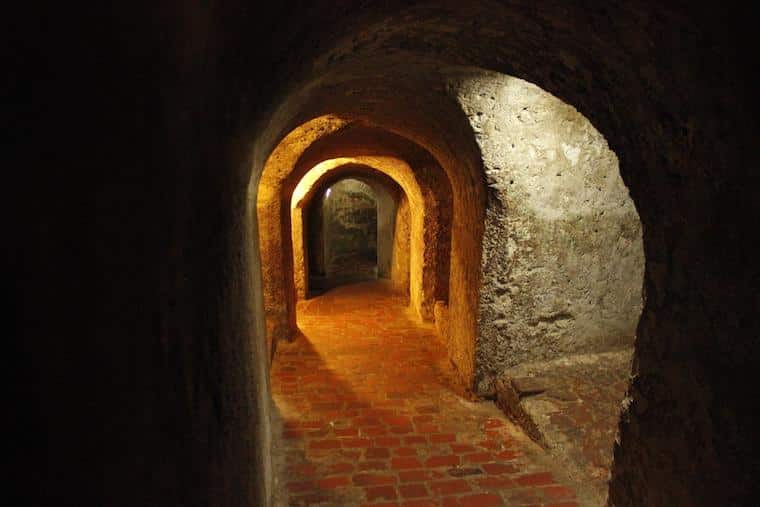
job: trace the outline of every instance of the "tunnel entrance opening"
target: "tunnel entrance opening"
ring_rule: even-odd
[[[640,221],[619,173],[617,159],[599,132],[575,109],[529,83],[508,76],[469,69],[449,69],[447,93],[456,92],[424,107],[424,120],[409,115],[408,104],[389,104],[402,120],[396,125],[391,114],[368,118],[343,103],[346,113],[318,116],[288,131],[265,162],[257,201],[267,322],[272,350],[277,345],[286,361],[316,352],[315,367],[329,373],[330,382],[351,374],[353,362],[368,361],[339,402],[331,394],[314,403],[305,391],[293,398],[278,376],[290,377],[275,360],[273,382],[286,422],[295,418],[290,402],[298,404],[300,413],[318,417],[322,401],[338,419],[361,408],[411,421],[401,429],[379,417],[381,429],[345,428],[369,448],[380,444],[372,437],[429,428],[435,434],[452,421],[414,420],[418,407],[393,399],[412,395],[390,378],[381,333],[392,342],[401,335],[444,353],[445,362],[427,358],[437,375],[413,378],[421,387],[429,382],[465,398],[491,399],[533,439],[551,451],[554,441],[573,441],[559,449],[594,446],[593,462],[571,462],[556,454],[566,471],[573,465],[584,482],[574,484],[576,494],[597,503],[604,493],[620,401],[628,381],[632,343],[640,311],[643,258]],[[308,300],[312,288],[328,270],[324,237],[312,232],[325,224],[325,194],[339,181],[350,177],[365,182],[377,178],[390,180],[395,206],[388,286],[353,284]],[[578,436],[584,421],[597,418],[582,407],[604,405],[604,438],[593,432]],[[422,467],[437,452],[453,452],[454,444],[441,451],[426,437],[410,463]],[[615,384],[599,400],[587,395],[611,378]],[[336,441],[314,445],[343,446],[343,431],[326,430]],[[334,86],[323,96],[311,89],[314,102],[334,100]],[[375,247],[378,278],[383,264],[378,230]],[[447,457],[459,467],[476,458]],[[413,318],[411,324],[398,310],[407,304]],[[484,450],[483,459],[498,464],[496,454]],[[454,412],[439,393],[434,396],[446,411]],[[541,427],[536,420],[571,423]],[[410,370],[421,367],[393,357]],[[446,123],[452,126],[444,131],[429,127]],[[366,351],[354,348],[365,337]],[[449,370],[455,382],[441,381]],[[296,372],[300,367],[293,361],[286,368]],[[404,324],[405,332],[397,333],[393,326]],[[321,452],[305,454],[319,461]],[[426,324],[433,335],[418,330]]]
[[[345,178],[329,186],[307,209],[307,216],[305,221],[308,225],[306,233],[309,271],[309,295],[316,295],[337,286],[377,279],[378,275],[378,204],[372,187],[357,179]]]
[[[365,161],[374,165],[358,164],[359,159],[333,159],[319,164],[306,173],[294,189],[291,200],[291,234],[294,264],[293,278],[297,300],[307,299],[342,284],[376,279],[384,280],[411,305],[410,293],[420,290],[418,285],[410,287],[410,273],[416,269],[426,269],[418,264],[421,257],[419,253],[412,255],[412,246],[419,247],[420,241],[412,241],[412,228],[417,235],[421,231],[420,218],[424,211],[430,223],[432,219],[430,212],[418,208],[410,209],[409,191],[414,195],[414,203],[421,202],[416,187],[408,181],[400,183],[394,169],[406,168],[402,162],[377,158]],[[358,222],[351,227],[335,222]],[[340,235],[349,235],[347,240]],[[416,226],[412,227],[412,216]]]
[[[330,115],[317,118],[297,128],[284,138],[268,159],[258,186],[257,205],[259,228],[267,234],[261,234],[262,279],[269,351],[273,353],[279,341],[297,337],[296,303],[309,295],[310,264],[315,260],[309,258],[308,217],[315,221],[312,204],[317,189],[327,189],[331,183],[350,176],[373,188],[378,209],[377,234],[377,277],[388,279],[391,286],[403,296],[416,319],[425,322],[445,322],[450,303],[449,290],[450,281],[459,275],[453,267],[474,266],[471,262],[455,264],[449,260],[456,251],[453,230],[454,203],[453,190],[448,174],[427,150],[401,136],[356,120],[349,120]],[[454,308],[473,304],[460,293],[454,297]],[[461,237],[477,233],[477,226],[462,230]],[[476,282],[475,277],[468,277],[464,285]],[[471,214],[474,210],[463,210],[463,215]],[[467,254],[474,257],[476,251],[471,250]],[[470,322],[469,334],[475,329]],[[466,360],[461,366],[470,368]]]

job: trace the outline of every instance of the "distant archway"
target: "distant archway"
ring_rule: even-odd
[[[394,70],[387,75],[398,94],[367,95],[361,77],[347,82],[325,78],[300,100],[305,111],[323,111],[327,104],[342,113],[317,116],[291,131],[270,155],[260,182],[268,188],[271,175],[281,171],[290,186],[313,167],[326,160],[388,154],[408,161],[421,188],[435,189],[436,181],[450,184],[450,268],[447,276],[434,277],[438,287],[447,286],[449,298],[422,298],[415,304],[416,291],[410,290],[410,299],[420,315],[433,321],[464,384],[484,395],[492,392],[494,379],[505,369],[522,362],[631,344],[640,312],[643,257],[638,216],[619,174],[616,158],[601,135],[576,110],[530,83],[497,73],[467,68],[448,68],[445,77],[421,67],[415,83],[404,81],[405,73]],[[277,292],[281,304],[267,304],[278,336],[292,336],[295,288]],[[263,230],[271,226],[268,217],[283,217],[282,212],[271,208],[273,200],[260,187],[259,218]],[[274,259],[271,282],[292,271],[291,259]],[[419,85],[434,91],[422,100],[409,89]],[[372,113],[361,112],[362,103],[373,104],[382,100],[386,108],[367,107]],[[290,239],[290,223],[274,236]],[[624,262],[609,262],[609,252],[614,251]],[[447,83],[445,90],[434,83],[440,78]],[[426,167],[439,168],[426,179]],[[264,267],[265,288],[270,268]],[[293,283],[289,280],[279,281],[283,288]],[[590,240],[575,241],[579,235]]]
[[[311,196],[303,198],[319,178],[334,170],[343,171],[349,170],[385,174],[402,190],[397,205],[396,226],[408,222],[409,246],[395,245],[394,252],[408,255],[408,261],[398,254],[391,263],[392,279],[398,288],[408,293],[411,309],[423,320],[433,320],[436,301],[446,304],[448,300],[451,204],[450,185],[446,175],[431,156],[413,143],[397,135],[364,126],[350,124],[331,132],[327,128],[319,130],[325,135],[311,144],[293,164],[292,173],[278,169],[280,161],[276,153],[269,159],[267,171],[263,174],[258,197],[259,226],[264,230],[279,229],[261,245],[262,258],[272,255],[272,263],[263,262],[264,299],[271,342],[295,335],[295,300],[304,296],[308,269],[303,251],[303,205]],[[329,158],[337,149],[335,143],[341,145],[345,153],[357,155]],[[288,202],[293,210],[293,221],[288,219],[284,202]],[[330,116],[313,121],[335,121]]]
[[[378,272],[378,200],[372,187],[358,179],[348,177],[339,180],[320,190],[307,208],[304,231],[306,258],[303,266],[308,266],[308,286],[307,293],[320,293],[335,286],[377,279]]]

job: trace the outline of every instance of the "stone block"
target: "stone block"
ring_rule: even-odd
[[[547,379],[540,377],[522,377],[518,378],[512,378],[511,383],[514,390],[518,393],[520,397],[528,396],[542,393],[549,388],[549,383]]]

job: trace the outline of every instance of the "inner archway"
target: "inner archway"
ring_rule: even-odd
[[[309,270],[304,212],[314,200],[318,189],[323,189],[344,177],[352,176],[364,182],[373,189],[378,207],[378,277],[391,280],[393,288],[406,297],[414,313],[423,320],[431,320],[435,300],[446,299],[449,251],[448,224],[450,195],[445,181],[430,182],[430,175],[424,179],[425,173],[415,172],[409,164],[399,158],[384,156],[359,156],[331,159],[320,162],[305,174],[296,187],[291,198],[292,220],[291,225],[294,262],[294,280],[297,296],[300,300],[309,292],[307,286]],[[312,220],[315,215],[312,205]]]
[[[370,180],[391,180],[382,186],[390,189],[397,202],[393,206],[395,231],[408,230],[403,234],[394,234],[393,251],[397,254],[390,259],[391,278],[396,288],[407,294],[411,310],[422,321],[434,321],[434,308],[447,305],[451,262],[453,201],[452,187],[447,174],[429,152],[401,136],[358,122],[350,122],[330,116],[314,119],[290,133],[277,148],[267,163],[260,185],[257,204],[259,225],[263,229],[276,231],[261,246],[262,257],[272,262],[263,262],[264,299],[270,336],[268,342],[273,351],[277,341],[295,336],[295,302],[306,295],[305,285],[308,257],[303,256],[303,203],[309,202],[320,181],[353,171],[371,175]],[[304,151],[292,159],[290,172],[282,166],[291,141]],[[303,145],[301,135],[315,131],[319,134],[310,145]],[[335,125],[333,131],[324,127],[323,123]]]
[[[305,209],[306,218],[302,221],[306,230],[302,233],[306,241],[303,245],[305,250],[304,266],[308,271],[308,287],[304,292],[310,295],[318,294],[336,286],[376,279],[387,274],[379,271],[380,245],[386,243],[379,228],[381,208],[380,200],[372,186],[358,179],[347,177],[331,183],[327,188],[320,189]],[[294,236],[299,232],[293,227]]]

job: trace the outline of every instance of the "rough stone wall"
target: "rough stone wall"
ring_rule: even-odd
[[[95,33],[84,35],[88,28],[69,24],[67,49],[59,43],[66,35],[55,28],[13,45],[21,51],[35,48],[23,59],[48,76],[18,82],[50,83],[47,112],[66,120],[60,129],[46,122],[44,143],[57,160],[38,164],[37,178],[54,164],[67,173],[66,182],[39,184],[28,217],[38,216],[44,224],[28,227],[26,245],[33,246],[24,263],[35,260],[23,280],[23,311],[24,347],[32,371],[14,379],[23,383],[33,410],[18,410],[21,418],[39,419],[14,432],[20,439],[29,434],[37,443],[22,449],[23,461],[12,467],[28,478],[29,486],[15,495],[23,505],[114,506],[162,505],[217,506],[267,505],[270,496],[268,358],[263,325],[256,224],[246,200],[250,169],[250,143],[239,141],[241,123],[253,119],[249,111],[230,121],[227,112],[240,110],[239,93],[233,89],[235,66],[221,56],[239,32],[234,25],[220,31],[224,13],[210,4],[170,2],[162,5],[137,3],[116,12],[96,7],[89,14],[102,19]],[[97,69],[97,77],[57,67],[75,54],[85,68]],[[63,204],[51,193],[46,212],[40,208],[46,185],[56,186],[55,195],[68,194]],[[41,261],[60,247],[74,242],[82,247],[65,248],[55,263]],[[80,217],[66,216],[77,201],[86,213]],[[80,80],[98,84],[84,92]],[[29,32],[18,16],[19,32]]]
[[[374,192],[370,186],[356,179],[344,179],[331,185],[323,195],[322,201],[324,226],[322,232],[325,236],[324,243],[327,275],[359,276],[365,274],[365,270],[359,268],[371,262],[376,266],[377,258],[377,206]]]
[[[294,184],[286,189],[284,187],[303,150],[316,140],[330,132],[338,130],[346,124],[345,120],[329,117],[320,122],[299,127],[280,140],[278,144],[264,148],[254,148],[254,163],[259,168],[252,174],[249,189],[256,194],[248,199],[255,202],[259,234],[257,242],[262,260],[260,268],[263,284],[263,296],[269,350],[275,350],[277,340],[293,338],[297,332],[295,309],[296,296],[292,239],[290,205]]]
[[[392,194],[382,184],[374,184],[373,189],[376,197],[377,207],[377,274],[379,278],[391,278],[391,273],[393,244],[395,232],[396,203]]]
[[[448,302],[449,292],[451,237],[451,228],[453,208],[452,190],[448,178],[443,175],[441,167],[428,163],[418,163],[414,168],[424,197],[426,219],[424,229],[424,243],[423,263],[427,266],[432,266],[432,269],[422,269],[427,274],[423,279],[423,294],[428,295],[422,305],[422,317],[426,320],[434,320],[434,306],[437,301]]]
[[[620,175],[617,160],[600,133],[572,107],[525,81],[493,73],[459,70],[451,74],[451,84],[471,122],[482,152],[489,194],[483,241],[480,301],[476,353],[476,383],[481,394],[489,392],[491,382],[503,369],[525,362],[556,358],[568,353],[597,352],[632,345],[641,310],[644,263],[640,220]]]
[[[325,250],[323,245],[324,237],[322,233],[322,227],[324,222],[322,214],[323,210],[318,199],[316,199],[306,205],[305,209],[301,209],[300,217],[303,224],[302,231],[306,236],[307,241],[306,246],[306,251],[302,251],[296,254],[308,262],[308,272],[322,276],[326,275],[324,254]],[[302,279],[307,279],[307,273],[303,273]]]
[[[410,247],[411,219],[409,206],[409,202],[406,196],[402,196],[396,210],[395,224],[392,257],[391,270],[391,279],[394,289],[404,294],[409,295],[410,285]]]
[[[300,300],[307,298],[308,286],[308,278],[313,274],[319,275],[323,264],[323,249],[320,244],[321,212],[316,206],[313,210],[309,207],[305,209],[299,206],[291,206],[291,239],[293,247],[293,273],[296,298]],[[318,216],[304,216],[305,213],[317,214]]]

